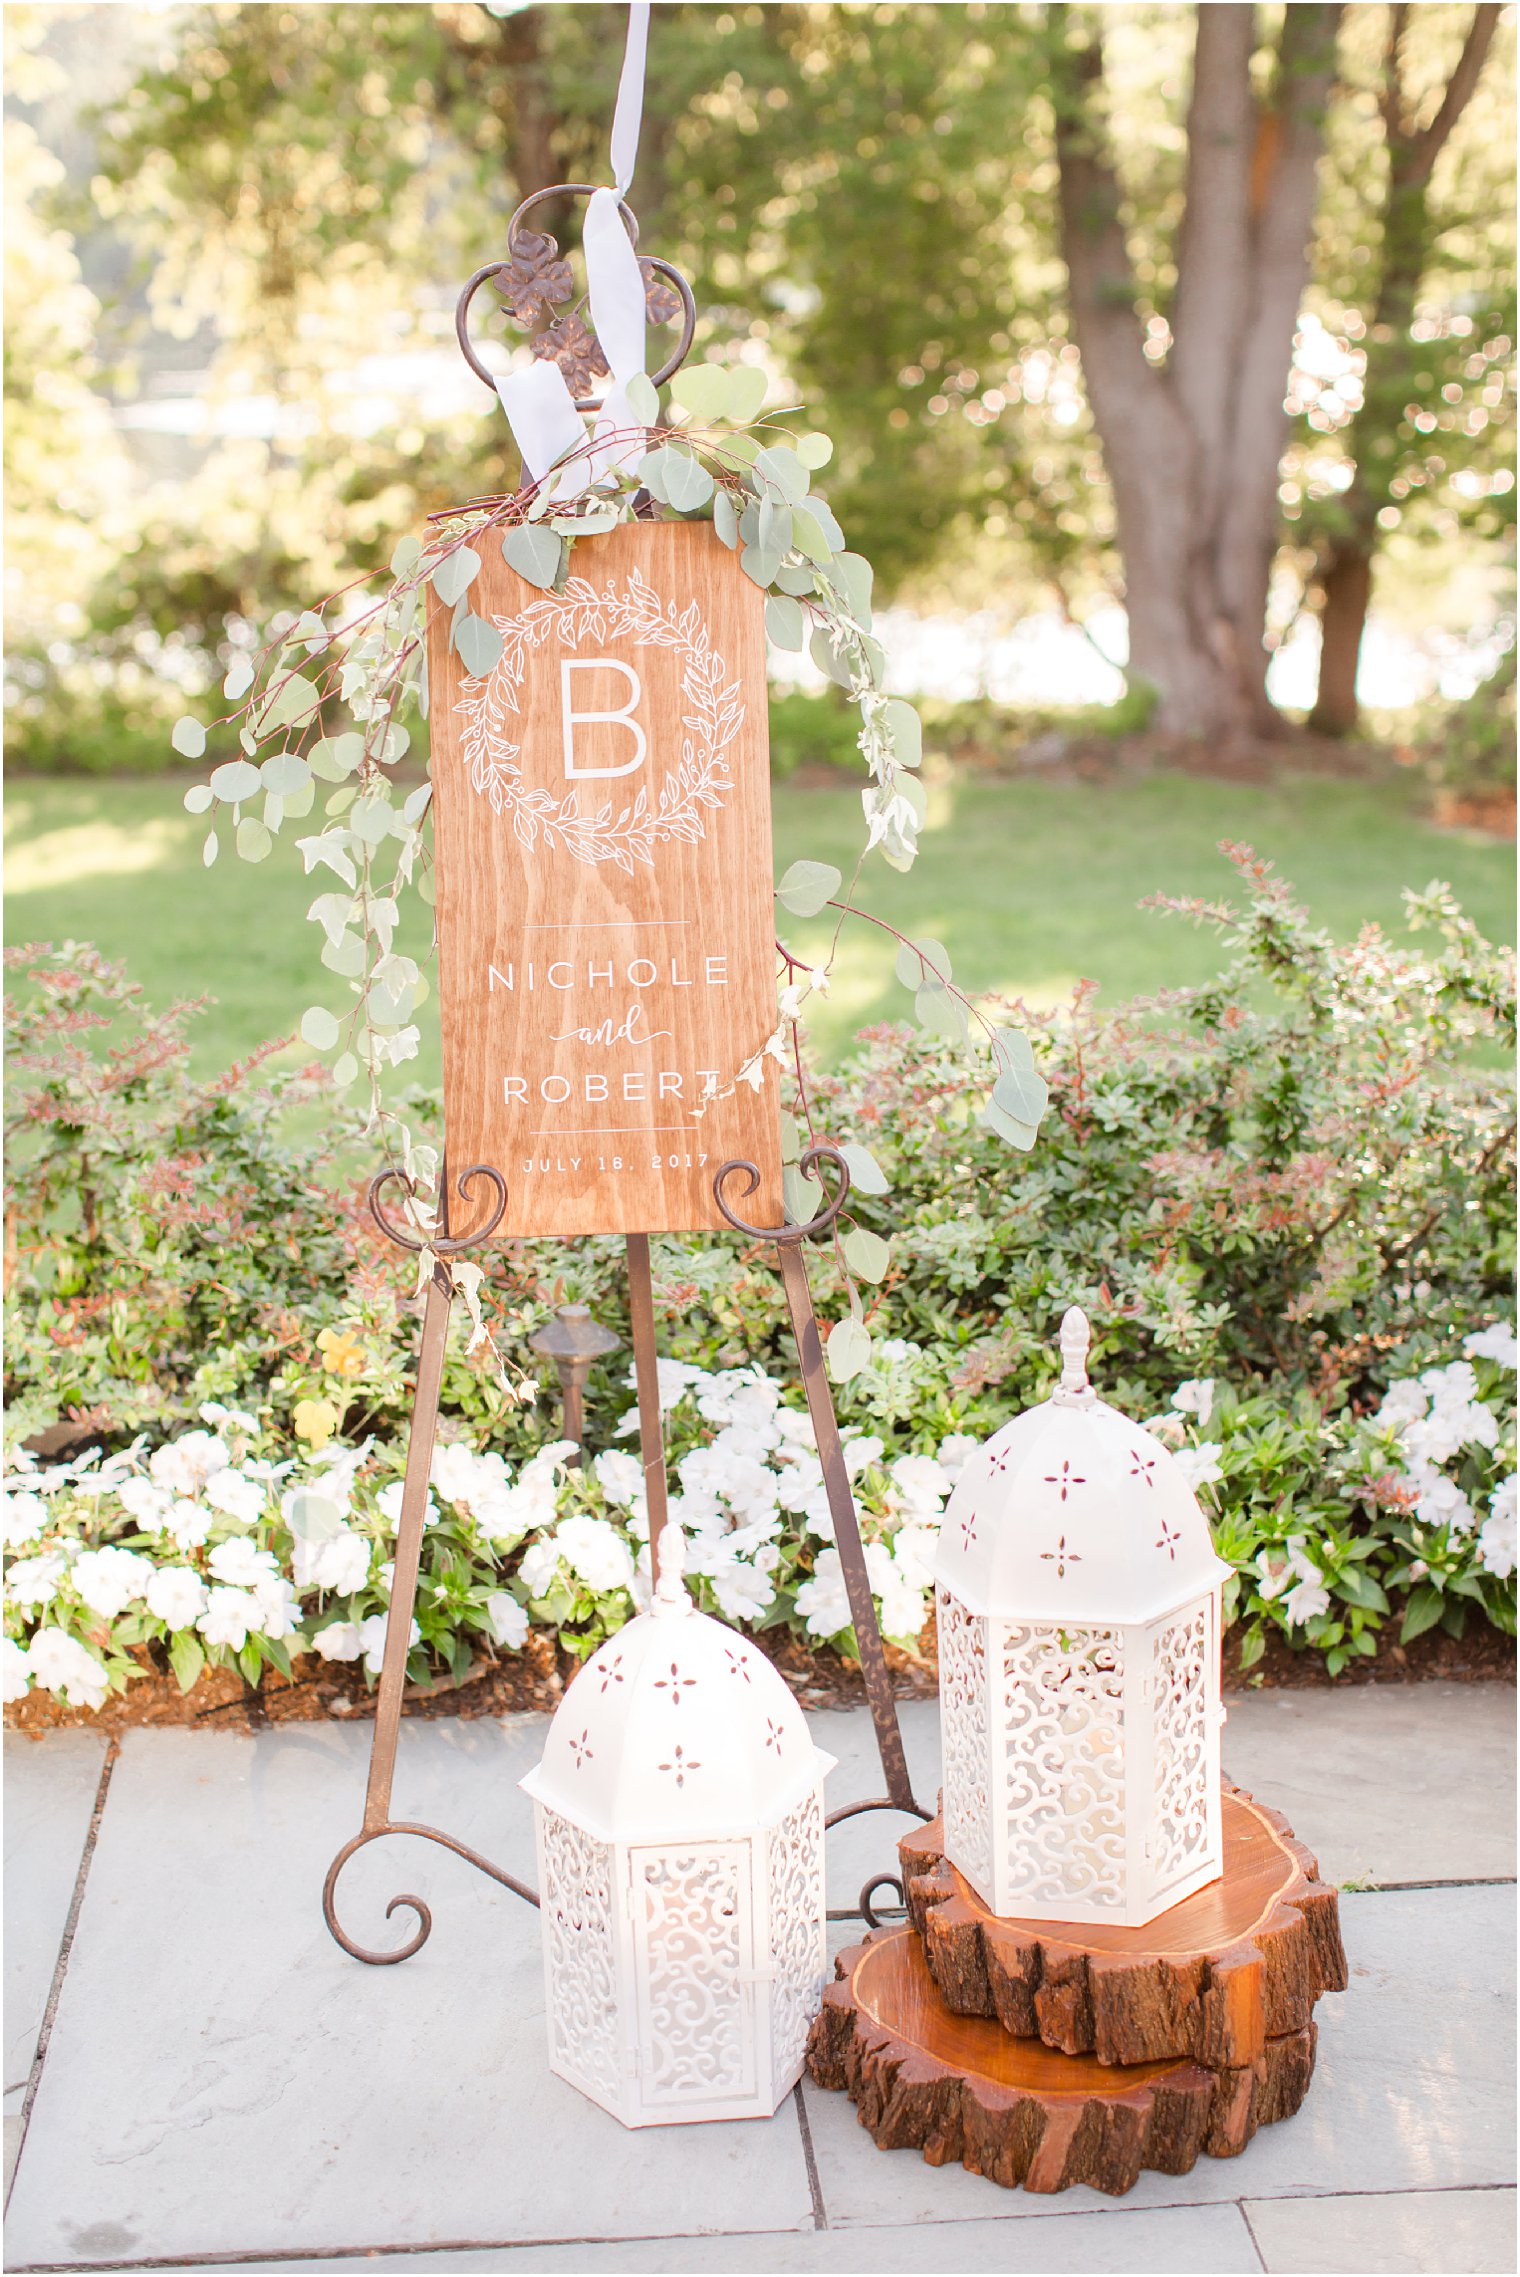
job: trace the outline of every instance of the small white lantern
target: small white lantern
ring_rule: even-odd
[[[936,1560],[945,1854],[995,1914],[1139,1927],[1222,1874],[1220,1774],[1220,1597],[1229,1566],[1215,1554],[1206,1518],[1180,1466],[1158,1439],[1096,1397],[1087,1381],[1088,1321],[1072,1307],[1061,1324],[1062,1380],[1051,1399],[1005,1424],[964,1468],[945,1514]]]
[[[826,1974],[823,1779],[835,1760],[816,1748],[792,1693],[766,1657],[737,1633],[696,1610],[683,1584],[680,1528],[668,1520],[660,1539],[660,1576],[653,1604],[591,1656],[554,1715],[540,1763],[521,1783],[535,1803],[551,2069],[629,2127],[771,2115],[798,2079]]]

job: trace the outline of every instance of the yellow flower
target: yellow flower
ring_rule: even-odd
[[[307,1441],[315,1452],[332,1439],[340,1418],[340,1411],[331,1401],[307,1399],[297,1402],[293,1412],[293,1424],[296,1434]]]
[[[323,1366],[328,1373],[347,1378],[356,1378],[363,1373],[367,1362],[367,1355],[363,1346],[351,1331],[329,1328],[322,1329],[317,1339],[317,1346],[323,1357]]]

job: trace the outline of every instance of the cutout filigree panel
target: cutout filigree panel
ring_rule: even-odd
[[[1009,1625],[1004,1632],[1000,1674],[1003,1724],[1000,1747],[1006,1831],[998,1909],[1031,1913],[1073,1902],[1122,1910],[1126,1894],[1124,1659],[1120,1630],[1085,1626]]]
[[[772,2081],[783,2086],[800,2072],[809,2030],[817,2013],[826,1978],[823,1818],[820,1795],[814,1790],[767,1836],[767,1870],[770,1918]]]
[[[1209,1693],[1210,1609],[1207,1601],[1169,1623],[1154,1639],[1151,1688],[1154,1725],[1154,1816],[1151,1864],[1157,1890],[1161,1890],[1204,1861],[1209,1837]]]
[[[612,1850],[546,1807],[542,1812],[543,1889],[541,1903],[551,1989],[548,2021],[552,2066],[602,2100],[617,2101],[619,2092],[617,1965],[612,1892]]]
[[[658,1850],[637,1848],[632,1855],[634,1923],[639,1975],[642,2102],[651,2107],[706,2103],[754,2095],[756,2064],[750,1846],[744,1843],[721,1843]]]
[[[993,1859],[989,1788],[988,1691],[984,1620],[970,1612],[943,1586],[937,1592],[937,1625],[943,1756],[943,1807],[946,1854],[987,1899],[993,1898]]]

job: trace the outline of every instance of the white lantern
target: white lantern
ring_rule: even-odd
[[[540,1764],[521,1782],[535,1803],[551,2069],[630,2127],[772,2114],[798,2078],[826,1974],[823,1779],[835,1760],[817,1749],[791,1692],[769,1661],[742,1636],[695,1609],[681,1580],[681,1532],[671,1520],[661,1534],[660,1578],[652,1606],[600,1647],[577,1676],[553,1718]]]
[[[1075,1307],[1062,1320],[1062,1382],[1050,1400],[1005,1424],[964,1468],[944,1516],[936,1562],[945,1853],[994,1914],[1138,1927],[1221,1875],[1220,1723],[1220,1597],[1229,1566],[1215,1554],[1206,1519],[1181,1467],[1160,1441],[1096,1397],[1087,1381],[1088,1321]]]

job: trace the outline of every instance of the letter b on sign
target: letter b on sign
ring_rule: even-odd
[[[647,753],[647,740],[640,722],[633,716],[642,694],[640,678],[631,666],[610,657],[594,658],[566,658],[561,661],[562,726],[565,775],[570,778],[627,776],[641,765]],[[602,724],[626,729],[633,737],[633,752],[622,764],[590,765],[576,762],[575,733],[578,726]],[[614,673],[621,675],[627,686],[627,700],[620,708],[576,710],[573,675],[579,672]]]

